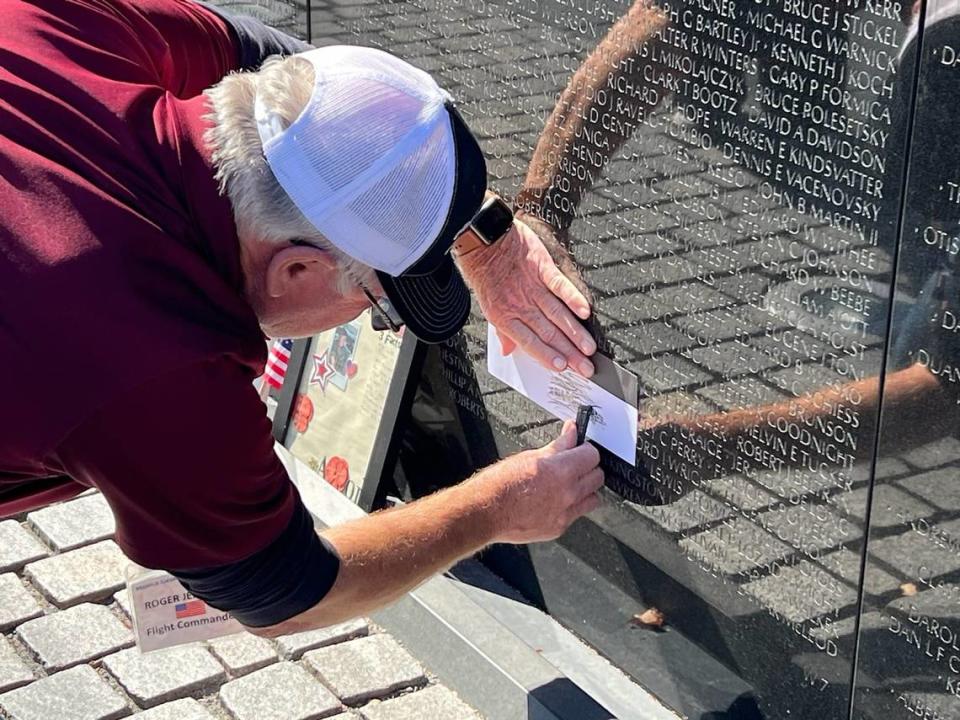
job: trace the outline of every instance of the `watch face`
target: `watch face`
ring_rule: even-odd
[[[485,205],[474,218],[472,225],[484,241],[489,244],[498,240],[509,230],[513,221],[513,213],[509,206],[498,197],[491,202]]]

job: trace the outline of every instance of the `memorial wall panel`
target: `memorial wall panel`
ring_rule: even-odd
[[[607,455],[605,505],[559,542],[490,559],[501,572],[672,706],[694,717],[847,717],[851,692],[864,535],[873,459],[907,128],[914,71],[899,49],[907,34],[909,9],[886,1],[696,0],[656,4],[599,1],[509,2],[416,0],[371,6],[346,26],[356,41],[385,47],[433,73],[454,96],[488,152],[492,186],[519,201],[539,231],[570,253],[567,265],[594,297],[594,330],[606,351],[638,375],[643,393],[636,468]],[[476,467],[518,447],[542,444],[557,434],[557,422],[486,374],[483,319],[477,314],[460,338],[435,351],[414,416],[410,448],[444,448]],[[635,619],[654,606],[667,618],[661,629]],[[421,477],[415,452],[403,464],[407,478]],[[880,476],[898,471],[895,457],[876,469]],[[452,483],[469,470],[461,460],[446,479]]]
[[[896,720],[919,717],[935,720],[960,717],[960,535],[960,363],[958,259],[960,249],[960,148],[954,138],[956,109],[960,96],[960,3],[935,1],[927,3],[924,27],[911,26],[901,62],[918,64],[900,245],[897,264],[892,323],[883,386],[883,409],[877,464],[888,471],[878,474],[873,493],[854,711],[854,718]]]
[[[590,324],[604,351],[638,375],[642,393],[636,468],[607,454],[604,505],[556,543],[492,550],[485,561],[686,718],[959,718],[960,632],[958,493],[957,357],[960,160],[950,129],[960,44],[950,2],[908,6],[894,0],[682,0],[654,3],[613,0],[412,0],[408,2],[333,0],[312,4],[313,43],[359,43],[382,47],[429,71],[453,94],[487,154],[492,187],[516,200],[567,272],[591,294],[595,312]],[[416,495],[459,480],[499,456],[553,439],[559,423],[486,373],[484,322],[476,310],[461,336],[430,351],[405,436],[397,484]]]

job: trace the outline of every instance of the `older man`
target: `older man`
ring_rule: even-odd
[[[429,576],[490,542],[524,542],[555,537],[575,518],[595,507],[602,477],[595,448],[577,446],[569,426],[550,446],[513,456],[442,494],[319,534],[273,451],[269,426],[251,382],[265,364],[264,335],[303,336],[349,321],[372,304],[388,325],[402,322],[426,341],[441,341],[461,328],[469,300],[451,253],[498,330],[553,368],[571,365],[588,375],[593,344],[573,315],[588,316],[587,302],[557,270],[540,241],[485,189],[485,169],[478,147],[446,94],[424,73],[380,51],[338,47],[270,62],[257,73],[227,74],[255,63],[271,46],[255,29],[185,0],[0,0],[0,248],[0,351],[8,389],[0,416],[0,514],[14,514],[95,487],[102,491],[118,520],[117,541],[133,560],[173,572],[195,593],[262,634],[281,633],[335,622],[387,603]]]

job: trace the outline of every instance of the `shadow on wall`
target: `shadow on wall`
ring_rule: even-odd
[[[528,696],[527,719],[534,720],[618,720],[614,715],[594,701],[568,678],[554,680],[531,691]],[[745,693],[739,697],[725,710],[709,712],[700,716],[698,720],[763,720],[763,716],[752,693]],[[640,718],[621,718],[619,720],[643,720]]]
[[[528,696],[527,719],[532,720],[609,720],[618,720],[612,714],[588,696],[575,684],[567,678],[558,678],[532,690]]]
[[[711,712],[701,715],[699,720],[764,720],[765,717],[759,708],[755,697],[750,692],[737,698],[726,710]]]

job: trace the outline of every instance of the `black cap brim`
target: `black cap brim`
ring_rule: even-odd
[[[378,271],[377,275],[388,299],[411,332],[419,339],[427,343],[441,343],[458,332],[465,324],[470,312],[470,294],[451,257],[450,250],[457,237],[481,207],[486,190],[486,165],[478,144],[453,104],[447,104],[454,140],[456,171],[450,208],[444,225],[435,242],[419,261],[397,278]]]

